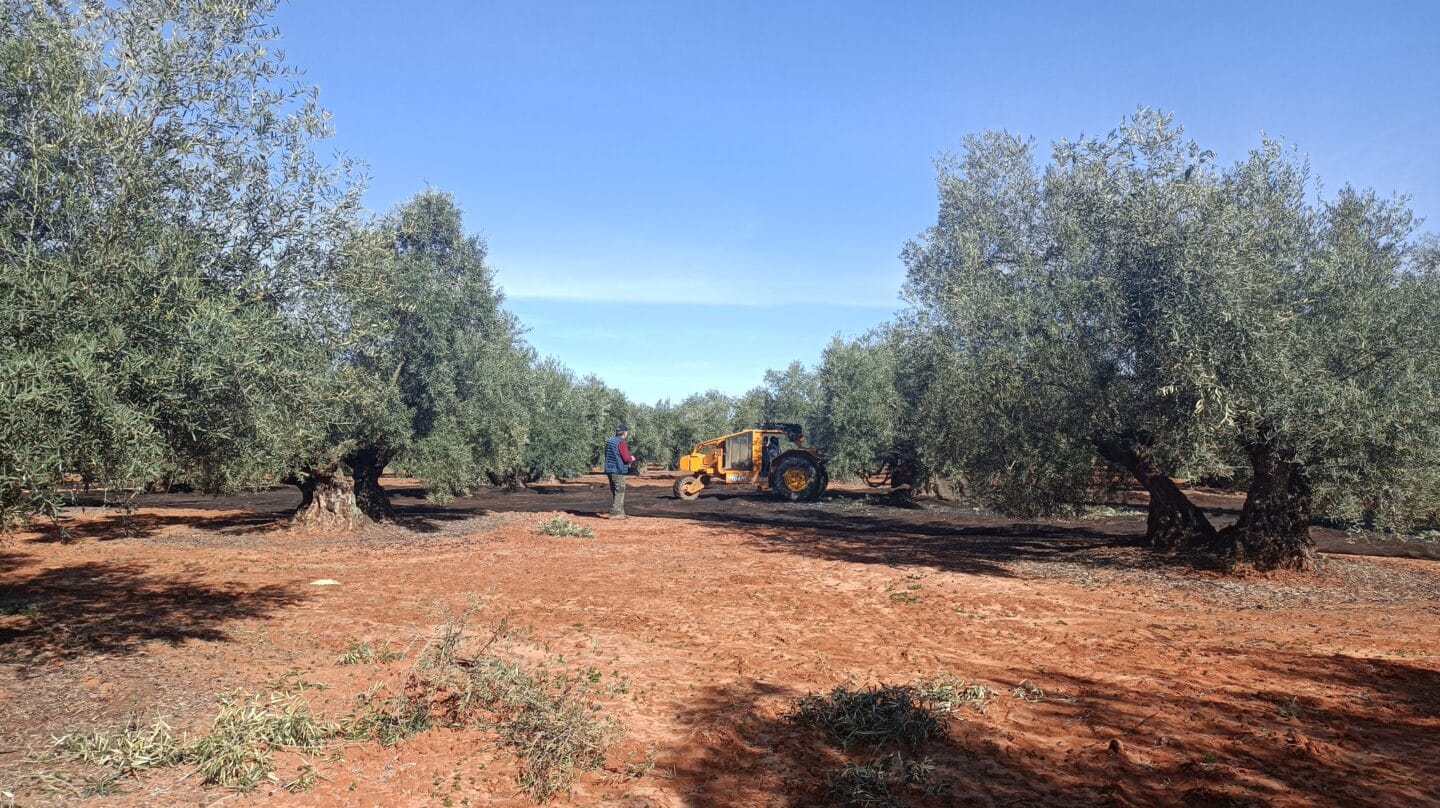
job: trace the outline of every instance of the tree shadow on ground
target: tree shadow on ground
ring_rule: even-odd
[[[0,656],[23,665],[96,654],[127,655],[142,652],[147,643],[158,641],[177,644],[187,640],[222,641],[229,639],[223,626],[238,621],[263,617],[303,601],[302,590],[288,585],[244,586],[236,583],[214,584],[171,573],[158,574],[142,563],[97,563],[91,562],[29,572],[6,572],[0,580],[0,604],[23,604],[27,614],[0,621]]]
[[[1099,567],[1136,565],[1144,555],[1144,564],[1184,566],[1183,561],[1124,551],[1142,544],[1143,522],[1088,526],[1058,523],[1019,522],[1001,517],[875,505],[857,509],[831,503],[785,503],[754,493],[705,494],[695,501],[682,502],[658,487],[644,487],[627,494],[627,511],[631,516],[683,520],[737,529],[762,551],[795,554],[824,560],[868,564],[928,566],[940,570],[1013,577],[1006,564],[1015,561],[1072,560]],[[569,491],[572,496],[524,492],[506,499],[506,508],[518,511],[558,511],[577,517],[597,517],[608,511],[609,497],[601,486]],[[845,492],[842,498],[853,503],[867,501],[863,493]]]
[[[1130,676],[1105,679],[1031,672],[1044,691],[1027,701],[1002,690],[983,716],[962,710],[948,725],[948,735],[908,754],[933,762],[932,793],[897,785],[898,804],[920,808],[947,806],[1265,806],[1274,803],[1332,806],[1440,806],[1440,760],[1435,755],[1440,728],[1434,701],[1440,694],[1440,671],[1387,660],[1265,652],[1253,655],[1258,690],[1177,687],[1163,697]],[[867,764],[880,755],[863,749],[843,753],[826,742],[820,729],[798,723],[786,715],[801,693],[759,681],[710,686],[697,694],[680,716],[688,741],[660,761],[675,771],[675,787],[685,805],[700,808],[845,804],[826,792],[827,775],[849,764]],[[992,680],[1015,681],[1017,673],[999,670]]]
[[[1126,805],[1194,804],[1189,798],[1176,802],[1175,794],[1192,795],[1198,791],[1230,801],[1209,804],[1264,805],[1280,797],[1310,805],[1357,806],[1440,805],[1440,761],[1435,757],[1440,731],[1434,700],[1440,696],[1440,672],[1389,660],[1257,650],[1244,652],[1253,667],[1240,678],[1227,676],[1223,687],[1196,675],[1157,704],[1152,693],[1139,694],[1114,682],[1062,674],[1042,676],[1053,692],[1034,708],[1052,723],[1083,723],[1095,733],[1092,749],[1106,750],[1108,757],[1075,753],[1057,766],[1097,780],[1119,764],[1131,774],[1115,784]],[[1172,672],[1155,670],[1156,681]]]
[[[114,512],[91,515],[86,518],[35,523],[29,532],[35,534],[31,540],[38,543],[62,543],[85,540],[96,541],[111,541],[151,537],[168,528],[179,526],[209,532],[236,535],[264,532],[278,528],[275,515],[270,513],[239,513],[210,516],[185,515],[169,513],[134,513]]]
[[[861,746],[844,751],[828,742],[822,729],[796,721],[788,714],[797,700],[806,694],[759,681],[712,686],[700,692],[679,719],[688,732],[688,744],[660,761],[675,772],[675,788],[682,796],[682,804],[696,808],[739,808],[751,806],[846,806],[841,796],[827,792],[829,780],[848,765],[867,765],[890,758],[898,751],[908,760],[923,761],[935,767],[927,788],[893,784],[897,804],[919,808],[991,805],[1084,806],[1112,804],[1103,793],[1087,788],[1065,789],[1042,770],[1008,758],[1002,748],[971,723],[948,721],[946,737],[932,739],[918,748],[888,747],[876,750]],[[883,802],[848,804],[881,806]]]
[[[30,541],[45,543],[62,543],[81,540],[108,541],[150,538],[167,529],[177,527],[230,537],[289,530],[300,501],[299,494],[291,488],[258,492],[251,496],[213,497],[191,494],[148,494],[138,505],[143,511],[106,510],[96,513],[72,513],[55,520],[38,520],[25,532],[34,534]],[[491,513],[483,507],[440,506],[426,501],[423,490],[401,489],[393,494],[394,516],[380,527],[397,527],[411,533],[430,534],[443,532],[445,524],[459,522]],[[183,509],[200,513],[175,513],[172,509]]]
[[[849,523],[826,520],[818,528],[762,519],[736,521],[747,526],[752,542],[765,552],[790,553],[829,561],[896,566],[924,566],[944,571],[1009,576],[1016,574],[1005,565],[1017,561],[1075,561],[1098,567],[1127,566],[1131,563],[1122,555],[1093,553],[1103,549],[1140,547],[1140,536],[1081,527],[1027,523],[964,526],[911,525],[899,520],[859,519]]]

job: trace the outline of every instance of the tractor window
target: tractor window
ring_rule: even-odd
[[[752,433],[746,432],[726,439],[725,448],[725,464],[726,468],[737,470],[750,471],[754,469],[753,445]]]

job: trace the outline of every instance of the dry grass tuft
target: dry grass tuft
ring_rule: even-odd
[[[86,788],[90,793],[100,793],[97,783],[112,791],[117,778],[151,768],[192,764],[204,783],[248,792],[267,779],[275,781],[273,752],[281,749],[316,751],[335,733],[335,726],[316,721],[305,702],[292,694],[273,694],[268,698],[232,693],[221,697],[221,705],[208,734],[192,741],[177,737],[163,720],[147,728],[133,721],[120,729],[68,734],[54,739],[51,758],[86,763],[108,770],[110,776],[99,779]]]
[[[591,528],[583,526],[563,516],[558,516],[541,523],[539,528],[540,532],[550,537],[570,537],[595,538],[596,534]]]
[[[909,686],[882,686],[857,689],[841,685],[826,695],[810,695],[799,700],[791,715],[796,722],[823,728],[829,741],[843,750],[863,746],[875,749],[890,746],[900,746],[914,749],[937,737],[943,737],[945,730],[938,717],[945,712],[917,688]]]
[[[497,653],[495,647],[510,634],[506,620],[479,636],[468,629],[473,609],[440,627],[406,676],[400,692],[383,699],[368,693],[358,714],[346,725],[351,738],[372,738],[392,745],[434,726],[492,728],[520,760],[519,784],[537,803],[570,791],[581,773],[602,768],[606,751],[620,736],[619,726],[594,702],[602,678],[598,670],[588,669],[577,674],[540,665],[532,668]]]
[[[256,697],[242,699],[240,694],[233,694],[222,699],[221,709],[212,723],[210,734],[199,739],[187,749],[187,760],[195,765],[204,783],[249,791],[266,779],[275,779],[273,751],[284,749],[316,751],[335,733],[335,726],[317,721],[305,703],[294,695],[273,695],[267,700]]]
[[[377,648],[369,641],[350,643],[336,662],[341,665],[382,664],[403,659],[404,653],[397,650],[393,650],[388,641]]]

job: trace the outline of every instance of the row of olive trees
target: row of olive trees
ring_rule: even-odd
[[[1416,224],[1403,203],[1347,188],[1322,199],[1301,160],[1268,141],[1238,165],[1220,166],[1166,118],[1144,110],[1106,138],[1058,143],[1043,166],[1031,141],[994,133],[967,140],[963,154],[940,163],[938,220],[905,251],[911,309],[865,339],[833,342],[813,372],[795,364],[739,398],[713,391],[648,407],[532,354],[496,290],[482,243],[466,233],[453,198],[426,191],[378,221],[361,216],[354,168],[317,159],[314,147],[329,131],[313,94],[274,52],[270,0],[141,0],[117,5],[4,0],[0,53],[0,396],[0,517],[54,510],[58,491],[80,482],[124,490],[167,479],[218,492],[284,478],[302,487],[306,520],[350,524],[390,513],[380,474],[388,466],[420,477],[434,498],[586,470],[616,422],[629,422],[641,457],[669,465],[699,441],[765,421],[798,421],[844,475],[882,466],[966,480],[972,493],[1011,513],[1059,513],[1083,503],[1106,466],[1128,473],[1150,492],[1149,538],[1156,547],[1272,567],[1308,564],[1315,514],[1400,528],[1435,519],[1440,445],[1437,248],[1413,235]],[[1171,480],[1176,475],[1226,477],[1249,489],[1239,520],[1220,532]]]
[[[888,326],[857,341],[832,343],[806,390],[818,389],[811,431],[840,474],[891,463],[967,482],[971,494],[1008,513],[1059,514],[1083,505],[1110,469],[1126,474],[1150,493],[1147,537],[1155,548],[1266,568],[1308,566],[1314,553],[1309,527],[1316,517],[1408,530],[1440,519],[1440,264],[1434,239],[1416,238],[1416,222],[1403,202],[1346,187],[1322,198],[1302,159],[1268,140],[1238,164],[1223,167],[1163,115],[1143,110],[1107,137],[1057,143],[1043,166],[1032,141],[997,132],[969,138],[962,154],[939,163],[939,213],[935,224],[905,248],[909,309]],[[1181,476],[1227,480],[1247,491],[1236,522],[1220,531],[1172,480]]]
[[[467,234],[453,198],[428,190],[376,221],[359,210],[361,184],[351,164],[322,162],[314,148],[330,131],[314,94],[274,49],[273,0],[136,0],[121,4],[63,4],[2,0],[0,48],[0,398],[0,520],[55,511],[62,491],[82,484],[130,492],[158,482],[221,492],[284,479],[302,488],[304,521],[349,526],[391,513],[379,475],[389,465],[421,478],[432,497],[443,499],[485,484],[576,474],[590,467],[604,438],[631,409],[623,397],[593,378],[579,379],[554,361],[538,361],[502,304],[481,241]]]

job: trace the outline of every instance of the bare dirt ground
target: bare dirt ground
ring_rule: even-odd
[[[602,772],[587,774],[559,804],[649,806],[825,805],[825,772],[864,757],[843,754],[788,716],[795,699],[846,684],[900,684],[949,675],[995,692],[984,712],[962,708],[925,752],[935,762],[934,794],[904,794],[908,805],[1440,806],[1440,568],[1425,545],[1398,548],[1323,530],[1324,564],[1317,574],[1229,578],[1173,566],[1134,546],[1142,516],[1022,523],[964,509],[906,510],[850,496],[811,505],[788,505],[732,490],[709,492],[694,504],[669,499],[669,479],[633,481],[625,523],[596,517],[608,501],[599,477],[517,493],[489,492],[442,509],[425,506],[405,481],[391,481],[402,511],[398,524],[346,537],[290,533],[277,519],[298,500],[292,489],[227,500],[173,494],[150,498],[132,518],[92,508],[66,519],[74,541],[62,544],[53,530],[0,537],[0,804],[173,805],[522,806],[514,758],[488,730],[431,730],[394,746],[339,741],[309,761],[320,773],[311,789],[295,794],[269,784],[247,794],[203,787],[186,767],[153,769],[121,781],[116,794],[83,798],[64,762],[43,760],[52,735],[162,717],[178,730],[203,732],[224,692],[298,689],[316,712],[338,720],[371,685],[398,677],[437,626],[472,602],[484,602],[483,620],[511,616],[537,654],[623,682],[604,702],[626,731]],[[388,642],[408,658],[369,665],[338,665],[337,658],[356,641]],[[558,511],[595,530],[596,538],[550,538],[536,527]],[[1221,514],[1235,502],[1218,495],[1204,504]],[[299,755],[279,761],[285,778],[302,765]],[[1421,558],[1384,558],[1346,554],[1368,550]]]

